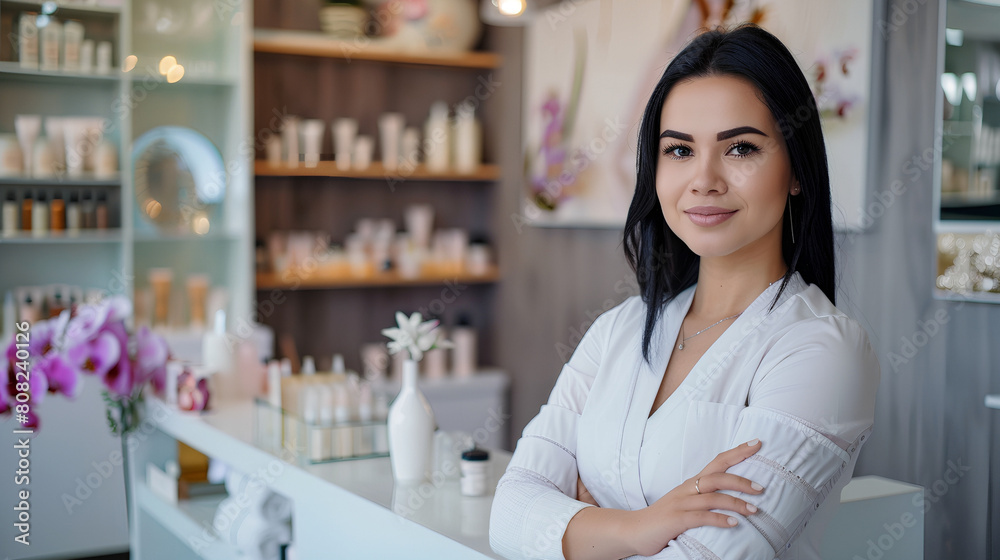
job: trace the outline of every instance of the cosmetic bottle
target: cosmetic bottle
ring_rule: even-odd
[[[31,177],[34,161],[34,148],[38,137],[41,131],[41,117],[37,115],[20,114],[15,116],[15,131],[21,150],[23,158],[23,170],[26,177]]]
[[[49,223],[51,231],[56,232],[61,232],[65,230],[66,224],[66,220],[65,203],[60,192],[56,191],[50,207],[50,221]]]
[[[24,297],[19,308],[19,321],[26,321],[29,323],[34,323],[38,321],[39,317],[39,307],[36,303],[30,292],[27,292]]]
[[[86,39],[81,42],[80,53],[80,73],[86,74],[90,74],[94,72],[95,42],[90,39]]]
[[[448,105],[439,100],[432,105],[429,116],[425,125],[425,162],[429,171],[437,173],[445,172],[450,168],[449,154],[451,145],[449,130]]]
[[[396,170],[399,163],[399,159],[401,138],[405,124],[405,119],[403,115],[399,113],[389,112],[381,115],[378,120],[379,135],[382,163],[385,170],[391,172]]]
[[[3,206],[2,214],[3,224],[3,236],[8,237],[16,235],[18,227],[18,218],[19,210],[15,195],[13,191],[8,191]]]
[[[172,289],[173,271],[169,268],[151,268],[148,273],[148,281],[153,293],[154,301],[152,325],[156,326],[163,327],[168,326],[170,303],[170,298]]]
[[[463,314],[460,318],[457,325],[452,331],[452,341],[454,345],[452,363],[455,377],[466,377],[474,375],[477,367],[476,348],[476,332],[471,326],[468,316]]]
[[[473,173],[478,169],[481,161],[481,129],[479,121],[475,118],[474,109],[469,104],[463,104],[458,107],[453,127],[452,144],[452,151],[455,170],[459,173]]]
[[[349,118],[338,118],[333,121],[332,131],[334,143],[336,167],[340,170],[345,170],[350,169],[352,165],[351,160],[352,152],[355,148],[355,139],[358,133],[358,124],[357,120]]]
[[[315,462],[323,460],[322,450],[323,446],[322,437],[322,430],[318,427],[320,403],[319,394],[319,387],[312,385],[305,385],[300,390],[300,414],[306,434],[309,449],[308,451],[310,460]]]
[[[485,495],[487,486],[487,480],[489,476],[489,453],[481,449],[475,448],[462,452],[461,457],[461,493],[466,496],[481,496]]]
[[[84,36],[84,25],[78,21],[72,20],[67,20],[63,26],[63,46],[62,69],[68,72],[80,72],[81,47]]]
[[[333,431],[332,446],[332,457],[337,458],[346,458],[352,456],[354,447],[353,438],[353,427],[345,425],[351,421],[350,404],[347,388],[344,384],[340,383],[333,386],[334,414],[334,421],[335,427]]]
[[[96,229],[107,229],[109,226],[109,216],[107,204],[107,197],[105,191],[98,191],[95,213],[96,218],[95,225]]]
[[[49,227],[48,221],[49,215],[48,206],[45,193],[43,191],[38,193],[32,207],[32,234],[39,237],[44,236],[48,233]]]
[[[302,129],[304,149],[304,159],[305,167],[312,168],[317,167],[320,157],[321,148],[325,125],[324,120],[314,119],[307,119],[302,122]]]
[[[95,206],[93,200],[93,194],[89,191],[85,191],[82,196],[82,200],[80,206],[79,211],[81,218],[80,223],[81,229],[94,229],[96,226],[96,217]]]
[[[304,356],[302,362],[300,374],[310,376],[316,374],[316,370],[314,358],[311,356]]]
[[[20,67],[27,69],[38,69],[39,65],[39,30],[37,26],[38,12],[22,12],[18,24],[18,34],[17,36]]]
[[[109,41],[102,41],[96,44],[96,73],[102,75],[107,75],[111,73],[112,65],[112,43]]]
[[[318,460],[327,460],[331,458],[332,432],[332,426],[334,422],[334,397],[332,388],[328,385],[324,384],[318,387],[319,395],[319,413],[318,422],[322,429],[316,429],[310,437],[310,444],[315,452],[318,448]]]
[[[54,18],[50,18],[48,24],[41,29],[41,60],[40,69],[46,71],[58,71],[63,30],[63,25]]]
[[[373,410],[374,404],[371,383],[364,381],[359,384],[358,407],[358,419],[363,425],[356,428],[354,432],[354,456],[364,456],[372,454],[374,450],[374,430],[376,426],[371,423],[373,419]]]
[[[33,204],[33,199],[30,192],[26,192],[23,197],[21,207],[21,229],[24,231],[32,231]]]
[[[46,314],[48,318],[58,317],[66,308],[65,299],[61,287],[55,287],[49,295],[48,300],[48,308]]]

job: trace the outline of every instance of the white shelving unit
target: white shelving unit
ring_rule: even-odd
[[[227,288],[230,326],[253,319],[253,173],[252,126],[252,10],[249,3],[172,0],[168,5],[150,0],[97,0],[100,4],[0,0],[0,20],[4,37],[15,37],[20,12],[46,13],[59,20],[81,20],[90,37],[113,41],[112,74],[102,75],[22,69],[17,61],[16,42],[5,39],[0,49],[0,133],[14,133],[14,117],[19,114],[103,117],[110,123],[105,136],[117,145],[120,173],[112,179],[64,179],[0,178],[0,199],[8,192],[45,191],[49,195],[105,191],[108,195],[110,230],[82,230],[78,235],[17,233],[0,239],[0,296],[19,287],[66,284],[134,297],[134,289],[146,285],[149,268],[170,266],[174,271],[174,295],[182,297],[187,274],[207,273],[213,285]],[[92,461],[101,462],[122,448],[119,440],[108,435],[99,379],[88,379],[84,392],[73,402],[60,396],[48,398],[37,407],[43,422],[32,467],[33,514],[45,527],[24,558],[82,556],[120,552],[128,548],[124,502],[123,469],[117,467],[88,501],[68,514],[60,496],[73,491],[75,479],[93,472]],[[226,168],[226,194],[219,223],[214,223],[208,235],[162,233],[136,213],[132,156],[133,140],[154,127],[168,125],[192,128],[209,138],[221,152]],[[169,54],[186,67],[185,77],[171,84],[157,71],[158,61]],[[121,71],[127,55],[139,58],[130,72]],[[143,517],[156,517],[158,509],[143,506]],[[10,512],[0,514],[4,527],[13,526]],[[13,495],[12,480],[0,485],[0,491]],[[12,419],[1,424],[12,429]]]

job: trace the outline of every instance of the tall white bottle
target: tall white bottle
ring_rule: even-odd
[[[394,478],[396,482],[420,482],[426,480],[430,472],[435,424],[434,414],[427,400],[417,387],[418,363],[408,359],[403,364],[402,386],[399,394],[390,406],[388,418],[388,431],[389,449]]]

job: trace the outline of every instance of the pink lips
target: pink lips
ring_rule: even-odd
[[[731,210],[724,208],[709,206],[698,206],[687,209],[685,212],[695,225],[704,226],[712,226],[717,225],[729,219],[738,210]]]

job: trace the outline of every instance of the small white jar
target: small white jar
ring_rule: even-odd
[[[461,456],[461,491],[464,496],[484,496],[487,492],[487,483],[490,473],[489,453],[481,449],[475,448],[463,452]]]

